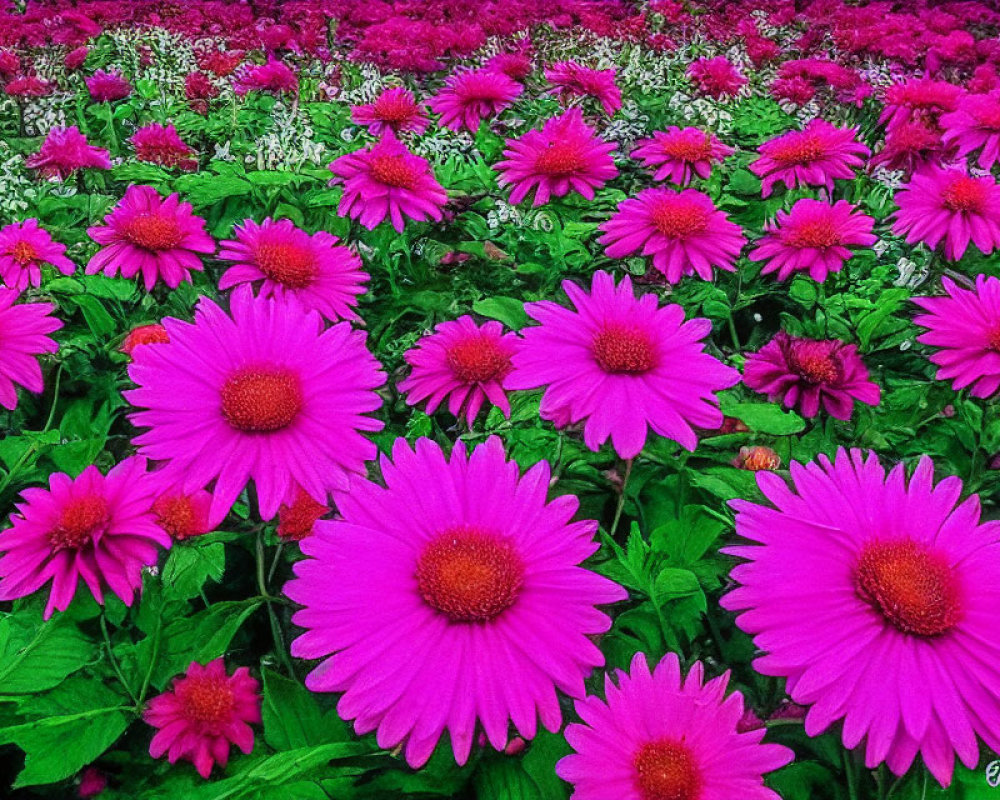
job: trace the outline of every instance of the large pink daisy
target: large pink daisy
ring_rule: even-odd
[[[980,758],[977,734],[995,751],[1000,750],[1000,692],[1000,645],[994,632],[1000,613],[1000,522],[980,523],[980,499],[974,495],[958,505],[963,483],[953,476],[934,486],[932,460],[922,457],[907,486],[903,464],[897,464],[887,476],[874,453],[839,450],[833,463],[822,454],[814,464],[791,464],[792,490],[773,472],[757,472],[758,486],[774,507],[734,500],[737,533],[753,543],[725,551],[747,562],[732,569],[732,579],[740,586],[722,597],[723,606],[738,613],[737,623],[765,654],[753,663],[762,674],[786,678],[791,700],[810,707],[805,719],[805,732],[814,737],[842,719],[842,738],[848,750],[862,746],[869,769],[886,762],[894,774],[904,775],[918,753],[940,784],[950,783],[955,753],[971,769]]]
[[[20,385],[32,392],[40,392],[44,389],[43,376],[36,357],[42,354],[57,352],[58,344],[47,335],[62,327],[64,323],[51,313],[56,309],[53,303],[37,302],[14,304],[20,295],[17,291],[0,288],[0,406],[12,411],[17,407],[18,401],[15,385]]]
[[[695,175],[705,180],[710,176],[712,162],[720,163],[736,150],[723,144],[712,134],[695,127],[680,128],[672,125],[666,131],[655,131],[652,138],[638,141],[636,147],[630,154],[631,158],[640,160],[645,167],[655,169],[654,180],[666,180],[681,186],[687,186]]]
[[[28,157],[25,162],[27,167],[37,170],[42,177],[63,181],[78,171],[85,168],[110,169],[111,164],[109,151],[89,144],[85,135],[75,126],[62,128],[57,127],[51,129],[38,152]]]
[[[41,285],[41,264],[49,264],[65,275],[73,274],[76,266],[65,256],[66,246],[53,240],[48,231],[40,227],[37,219],[31,218],[20,222],[14,222],[0,229],[0,278],[7,287],[20,291],[30,286],[37,287]]]
[[[482,120],[497,116],[513,102],[523,91],[523,86],[502,72],[485,68],[477,70],[461,70],[446,78],[445,87],[427,102],[432,111],[441,115],[440,124],[457,132],[463,128],[476,133]]]
[[[616,84],[616,68],[601,70],[588,68],[574,61],[565,61],[554,64],[544,70],[545,78],[553,87],[549,92],[561,96],[564,101],[576,97],[593,97],[599,101],[606,114],[612,115],[622,107],[621,91]]]
[[[230,507],[250,479],[255,483],[261,517],[269,520],[299,485],[318,501],[324,501],[331,490],[346,488],[348,474],[363,472],[365,462],[375,457],[376,447],[362,433],[381,429],[382,422],[365,415],[382,405],[375,389],[385,381],[378,364],[365,347],[365,334],[342,322],[324,330],[322,318],[290,298],[279,300],[255,298],[248,287],[239,287],[230,296],[232,317],[207,298],[201,298],[192,324],[171,317],[163,321],[170,341],[135,349],[129,375],[139,388],[125,392],[126,400],[141,410],[131,415],[135,425],[149,429],[134,439],[141,452],[161,462],[188,492],[205,487],[215,478],[213,509]]]
[[[423,765],[446,730],[457,762],[466,763],[479,724],[496,750],[505,748],[511,724],[525,740],[535,737],[538,716],[550,732],[562,725],[557,690],[576,698],[585,695],[584,680],[604,659],[590,638],[608,630],[612,621],[595,607],[626,599],[622,587],[579,566],[597,550],[595,521],[571,521],[579,506],[575,497],[566,494],[547,502],[551,468],[542,460],[522,477],[517,464],[506,459],[499,438],[492,437],[469,456],[460,442],[447,459],[437,443],[421,438],[414,448],[397,438],[391,460],[383,456],[380,465],[385,486],[357,479],[338,504],[343,520],[319,522],[300,546],[307,559],[294,564],[296,578],[285,586],[285,594],[305,607],[292,620],[307,631],[291,644],[294,657],[325,660],[305,678],[312,691],[343,692],[337,708],[341,718],[352,720],[359,735],[375,730],[381,748],[403,747],[408,764]]]
[[[424,132],[429,124],[429,120],[421,107],[417,105],[412,93],[404,87],[396,87],[384,90],[372,103],[352,107],[351,118],[354,123],[366,127],[371,134],[380,136],[387,131],[397,133],[409,131],[419,134]]]
[[[723,420],[716,393],[739,382],[739,374],[704,351],[705,339],[711,331],[711,323],[704,319],[684,320],[684,309],[678,305],[659,307],[655,294],[636,297],[627,275],[617,287],[608,272],[596,271],[589,294],[570,280],[562,284],[575,310],[547,301],[527,304],[525,311],[541,325],[522,330],[524,341],[513,359],[514,371],[507,384],[511,389],[545,388],[540,407],[541,416],[561,426],[584,421],[584,443],[595,452],[610,437],[615,451],[623,458],[633,458],[643,449],[648,428],[692,451],[698,443],[694,428],[719,428]]]
[[[959,99],[956,111],[941,116],[940,123],[944,130],[943,140],[947,143],[954,143],[957,147],[959,157],[964,158],[970,153],[979,151],[977,162],[981,168],[988,170],[1000,161],[1000,89],[985,95],[968,94]]]

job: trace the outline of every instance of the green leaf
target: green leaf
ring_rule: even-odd
[[[83,635],[71,620],[61,615],[39,625],[38,620],[25,616],[21,613],[0,619],[0,694],[22,694],[43,691],[58,685],[68,676],[83,667],[94,657],[96,645]]]
[[[352,736],[349,727],[333,712],[323,713],[317,703],[315,695],[298,682],[265,668],[262,673],[264,688],[262,711],[265,741],[273,748],[280,751],[319,745],[339,741],[351,740]]]
[[[197,595],[207,580],[218,582],[222,577],[225,566],[225,548],[222,542],[202,542],[200,537],[191,541],[175,545],[172,549],[163,570],[162,580],[178,597],[191,598]]]
[[[102,340],[114,333],[116,329],[115,321],[97,298],[91,295],[82,294],[72,296],[72,302],[76,304],[82,313],[88,327],[98,340]]]
[[[519,329],[527,324],[529,319],[525,312],[522,301],[511,297],[499,296],[477,300],[473,304],[473,311],[487,318],[499,320],[512,329]]]
[[[477,800],[546,800],[536,782],[526,773],[518,760],[498,754],[494,757],[483,759],[473,777]]]
[[[800,416],[793,412],[785,412],[776,404],[737,403],[737,404],[723,406],[723,414],[741,419],[751,430],[761,433],[773,435],[788,435],[801,432],[806,426],[805,422]]]

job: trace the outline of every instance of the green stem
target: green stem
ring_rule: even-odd
[[[276,653],[292,678],[296,678],[294,667],[285,646],[278,618],[273,605],[276,599],[271,596],[267,588],[264,565],[265,561],[264,529],[262,525],[257,533],[256,544],[256,556],[258,585],[260,593],[264,600],[267,610]]]
[[[107,626],[105,610],[103,608],[100,617],[100,625],[105,646],[106,646],[111,666],[119,681],[134,704],[138,707],[139,701],[126,680],[114,653],[109,632]]]
[[[283,542],[279,542],[276,548],[274,556],[267,577],[267,584],[269,585],[272,581],[278,565],[284,544]]]
[[[156,623],[153,634],[153,642],[149,665],[147,669],[139,695],[137,705],[138,714],[142,712],[142,707],[151,682],[153,671],[158,658],[161,640],[162,626],[162,605],[157,613]]]
[[[738,335],[732,310],[730,310],[728,317],[728,328],[735,352],[740,353],[742,349]]]
[[[843,752],[843,759],[847,780],[847,787],[850,800],[858,800],[857,773],[855,769],[851,752],[845,749]]]
[[[614,538],[622,513],[626,497],[626,493],[630,477],[634,463],[634,458],[626,460],[626,467],[623,481],[612,524],[610,531],[610,536]]]

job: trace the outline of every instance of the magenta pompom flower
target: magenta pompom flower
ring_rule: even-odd
[[[880,403],[880,387],[869,379],[868,371],[857,352],[856,346],[837,340],[817,340],[791,336],[780,330],[760,351],[747,357],[744,369],[744,383],[751,389],[767,396],[773,402],[781,399],[787,408],[797,408],[806,417],[815,417],[822,406],[833,417],[843,420],[850,418],[855,400],[874,406]]]
[[[162,166],[190,171],[196,169],[198,165],[194,150],[182,140],[174,125],[163,126],[157,123],[152,123],[138,129],[130,140],[136,153],[137,160]]]
[[[472,132],[477,131],[482,120],[497,116],[513,102],[523,91],[522,85],[502,72],[490,69],[458,71],[447,78],[444,87],[427,102],[431,110],[440,115],[440,124],[456,132],[464,128]]]
[[[87,168],[110,169],[111,165],[110,156],[107,150],[91,145],[76,126],[61,128],[52,128],[37,153],[26,158],[26,166],[36,170],[45,178],[63,181],[79,170]]]
[[[363,472],[365,462],[375,457],[376,447],[362,433],[380,430],[383,423],[364,415],[382,405],[375,389],[384,383],[384,375],[365,346],[365,334],[342,322],[324,330],[321,317],[287,296],[282,300],[255,298],[246,285],[231,293],[231,317],[205,296],[199,301],[193,324],[169,317],[163,323],[170,341],[136,349],[128,373],[139,388],[125,392],[126,399],[139,410],[131,417],[137,426],[149,429],[134,439],[143,454],[166,463],[169,477],[181,481],[185,492],[201,489],[215,479],[213,510],[230,507],[249,480],[254,480],[262,519],[270,519],[298,484],[318,501],[324,501],[330,491],[346,488],[347,474]]]
[[[426,412],[431,415],[447,397],[449,412],[458,417],[464,408],[467,424],[471,427],[476,416],[486,400],[499,408],[509,418],[510,406],[505,391],[506,382],[512,368],[511,360],[518,347],[519,339],[515,333],[504,333],[501,323],[490,321],[479,327],[470,316],[466,315],[456,320],[439,323],[433,333],[423,337],[404,357],[412,369],[411,374],[398,384],[399,391],[405,393],[407,405],[415,405],[427,399]]]
[[[130,279],[141,272],[147,292],[151,290],[159,278],[171,288],[175,288],[183,281],[191,281],[191,271],[202,271],[204,267],[199,254],[215,252],[215,242],[205,231],[205,219],[193,215],[191,203],[181,203],[176,192],[165,199],[151,186],[132,185],[126,191],[121,201],[105,219],[105,225],[87,228],[88,235],[102,247],[86,265],[86,274],[105,273],[109,278],[119,274]]]
[[[126,98],[132,93],[132,85],[118,72],[108,72],[102,69],[97,69],[94,74],[85,80],[91,98],[96,102],[107,102],[119,100]]]
[[[0,228],[0,279],[8,288],[20,291],[30,286],[37,287],[41,285],[41,264],[49,264],[65,275],[73,274],[76,266],[65,256],[66,246],[53,240],[51,236],[45,229],[40,227],[37,219],[31,218],[19,223],[15,222]]]
[[[774,472],[757,473],[758,485],[773,507],[735,500],[737,534],[752,542],[725,551],[747,562],[734,568],[731,575],[739,586],[722,598],[723,606],[738,613],[737,625],[752,636],[763,655],[753,663],[758,673],[787,679],[787,691],[794,702],[810,706],[805,718],[805,733],[815,737],[842,718],[842,739],[848,750],[862,746],[869,769],[885,762],[897,776],[905,773],[918,753],[940,784],[949,784],[956,752],[966,767],[974,768],[980,756],[977,734],[994,750],[1000,749],[1000,703],[996,693],[983,688],[994,685],[1000,650],[995,631],[1000,605],[1000,522],[980,523],[980,499],[974,494],[957,506],[963,483],[951,476],[934,486],[932,460],[922,457],[907,486],[901,462],[887,476],[874,453],[839,451],[833,464],[822,454],[814,464],[791,464],[792,490]]]
[[[372,103],[352,107],[351,116],[353,122],[366,127],[371,134],[379,137],[388,130],[397,133],[404,132],[423,133],[428,126],[429,120],[421,107],[417,105],[412,93],[404,87],[395,87],[383,91]]]
[[[576,191],[588,200],[593,200],[596,191],[618,174],[611,154],[615,148],[615,143],[602,141],[593,129],[584,122],[579,108],[574,108],[557,117],[547,120],[541,130],[531,130],[518,139],[508,139],[503,154],[506,159],[495,164],[493,168],[500,173],[498,181],[501,186],[513,186],[509,202],[517,205],[534,189],[534,207],[544,205],[553,197],[562,197],[571,191]]]
[[[705,57],[697,59],[688,66],[687,75],[699,93],[718,99],[736,96],[742,87],[748,83],[747,79],[724,55],[711,58]]]
[[[23,502],[16,504],[17,511],[11,516],[12,527],[0,533],[0,601],[7,601],[33,594],[51,580],[52,584],[44,615],[47,620],[55,610],[63,611],[70,605],[81,577],[99,604],[103,604],[105,590],[109,590],[129,606],[141,584],[141,569],[156,562],[160,547],[170,548],[171,539],[156,523],[151,509],[153,484],[147,476],[145,459],[132,457],[120,463],[105,476],[94,466],[89,466],[75,479],[64,473],[50,474],[48,489],[30,488],[22,491]]]
[[[703,351],[712,324],[706,319],[684,320],[684,309],[678,305],[659,306],[653,293],[636,298],[628,275],[617,287],[608,272],[595,272],[589,294],[570,280],[562,284],[575,310],[547,301],[526,304],[525,311],[541,325],[522,330],[523,342],[513,358],[514,370],[507,384],[511,389],[545,388],[540,407],[541,416],[561,426],[584,421],[583,440],[595,452],[610,437],[616,453],[626,459],[638,455],[646,441],[648,428],[692,451],[698,442],[693,427],[716,429],[724,422],[715,393],[739,383],[739,373]]]
[[[645,167],[655,170],[654,181],[666,180],[681,186],[687,186],[695,175],[705,180],[710,176],[712,162],[721,163],[725,158],[735,152],[733,148],[723,144],[712,134],[695,127],[680,128],[672,125],[666,131],[655,131],[652,138],[640,140],[630,155],[633,159],[640,160]]]
[[[988,170],[995,164],[1000,162],[1000,90],[996,90],[986,95],[967,94],[958,101],[957,111],[940,116],[940,123],[944,130],[943,140],[946,144],[954,143],[959,158],[964,158],[970,153],[979,151],[977,162],[981,168]]]
[[[565,100],[575,97],[592,97],[598,100],[606,114],[612,115],[622,107],[621,91],[616,84],[616,72],[614,68],[599,70],[588,68],[574,61],[566,61],[557,63],[546,69],[544,73],[547,80],[553,87],[549,92],[559,95]]]
[[[223,290],[244,283],[260,283],[259,294],[263,297],[295,296],[307,309],[315,309],[328,320],[359,319],[354,309],[369,277],[362,269],[360,258],[345,246],[339,245],[337,237],[323,231],[310,234],[296,227],[288,220],[274,221],[268,218],[259,224],[249,219],[234,227],[235,239],[221,242],[219,259],[236,263],[221,276],[219,286]]]
[[[343,183],[343,194],[337,213],[356,219],[370,231],[388,217],[396,232],[402,232],[405,218],[420,220],[442,220],[442,210],[447,201],[447,193],[437,180],[427,160],[413,154],[395,136],[391,131],[387,131],[377,143],[364,150],[359,150],[339,157],[328,166],[335,176],[330,184]]]
[[[17,407],[18,401],[15,384],[37,393],[44,389],[43,376],[36,357],[45,353],[55,353],[59,345],[47,335],[63,327],[63,322],[51,314],[55,309],[54,304],[39,302],[15,304],[20,292],[0,287],[0,406],[12,411]]]
[[[945,258],[952,260],[961,259],[971,241],[985,256],[1000,248],[1000,185],[990,176],[972,177],[961,167],[945,168],[931,167],[916,175],[893,197],[899,209],[895,214],[893,233],[900,236],[905,235],[907,243],[915,244],[921,241],[934,250],[942,240]]]
[[[794,753],[779,744],[763,744],[764,726],[743,733],[739,725],[744,712],[744,698],[738,690],[726,696],[730,673],[705,681],[703,664],[697,660],[684,676],[677,655],[669,652],[651,672],[644,653],[635,654],[629,672],[616,670],[617,686],[609,674],[605,679],[605,701],[595,695],[575,702],[577,713],[584,723],[569,724],[564,735],[575,752],[556,763],[556,774],[574,786],[573,800],[780,800],[780,795],[763,785],[763,774],[791,763]]]
[[[789,212],[778,211],[776,221],[765,226],[765,234],[747,257],[752,261],[767,261],[760,274],[778,273],[778,280],[785,280],[796,272],[807,272],[814,281],[823,282],[829,273],[840,271],[845,261],[852,257],[850,246],[872,246],[878,239],[872,232],[874,220],[863,213],[856,213],[856,207],[843,200],[832,204],[804,197],[795,203]]]
[[[862,166],[871,150],[856,139],[857,129],[840,129],[823,119],[812,119],[801,131],[790,131],[768,141],[758,147],[759,157],[748,168],[762,180],[762,197],[769,197],[774,183],[781,182],[790,190],[800,186],[824,186],[832,193],[835,179],[850,179],[854,177],[853,169]]]
[[[291,67],[279,60],[271,58],[263,65],[249,64],[244,64],[233,80],[233,87],[235,94],[242,97],[253,91],[259,91],[279,95],[283,93],[297,94],[299,89],[298,77]]]
[[[495,749],[504,749],[511,724],[525,740],[535,737],[538,717],[549,731],[558,731],[562,720],[556,689],[575,698],[585,695],[584,680],[604,659],[590,638],[609,630],[610,618],[595,607],[626,599],[622,587],[579,566],[599,546],[592,540],[598,524],[589,520],[571,521],[578,508],[577,498],[565,494],[547,503],[551,468],[542,460],[521,477],[517,463],[506,459],[500,440],[493,436],[469,455],[460,441],[447,459],[437,443],[421,438],[413,450],[401,437],[380,464],[385,487],[365,480],[351,481],[351,491],[337,501],[343,520],[316,522],[314,534],[300,543],[307,559],[294,564],[295,578],[284,587],[286,595],[305,607],[293,615],[293,622],[308,631],[292,642],[292,655],[303,659],[326,659],[305,678],[308,689],[321,692],[343,692],[337,711],[343,719],[353,719],[359,735],[377,729],[377,745],[386,749],[403,746],[407,762],[414,767],[424,764],[446,730],[457,762],[466,763],[479,723]]]
[[[713,267],[732,272],[745,240],[739,226],[728,220],[727,215],[717,209],[708,195],[693,189],[675,190],[650,188],[619,204],[616,214],[599,227],[604,233],[600,240],[609,258],[624,258],[637,252],[644,256],[651,256],[653,266],[664,275],[670,283],[678,283],[683,276],[695,274],[706,280],[711,280]]]
[[[169,690],[151,699],[143,715],[144,720],[157,730],[150,744],[150,757],[159,758],[166,754],[171,764],[183,759],[193,763],[201,777],[207,779],[216,764],[224,768],[228,761],[231,746],[235,744],[242,752],[248,754],[253,750],[254,734],[250,725],[261,723],[261,700],[258,681],[251,677],[247,667],[238,667],[232,675],[228,675],[222,657],[202,666],[192,661],[185,675],[174,679]]]

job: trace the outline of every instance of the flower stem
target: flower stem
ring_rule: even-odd
[[[614,538],[620,519],[625,501],[627,488],[634,463],[634,458],[626,459],[626,465],[624,477],[619,496],[614,517],[610,531],[610,536]]]
[[[104,642],[109,656],[109,661],[116,676],[130,698],[135,705],[139,706],[139,701],[126,680],[114,653],[106,620],[106,613],[103,607],[100,616],[100,625]]]

